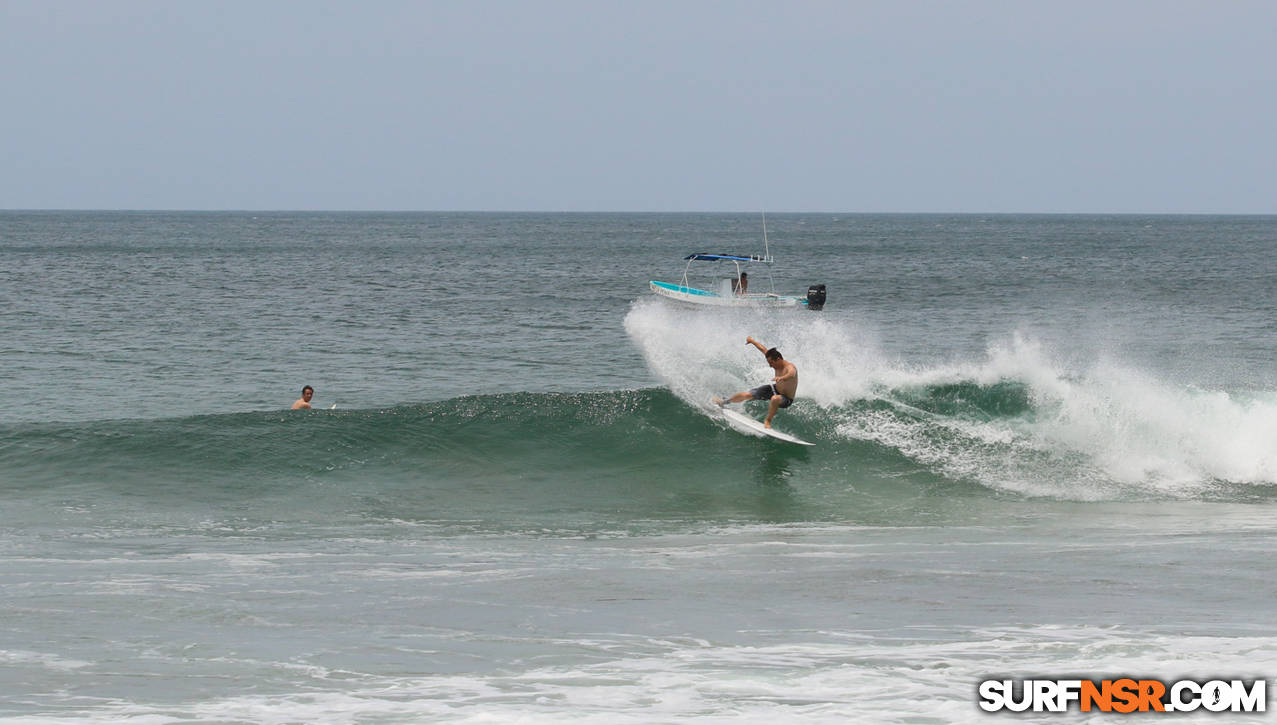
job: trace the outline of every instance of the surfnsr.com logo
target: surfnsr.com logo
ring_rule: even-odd
[[[1064,712],[1076,706],[1081,712],[1191,712],[1201,710],[1212,712],[1266,712],[1266,680],[1211,680],[1203,682],[1184,680],[1168,683],[1153,679],[1120,678],[1111,680],[1063,679],[985,680],[978,685],[978,704],[985,712]]]

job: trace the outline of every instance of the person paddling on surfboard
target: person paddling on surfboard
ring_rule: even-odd
[[[767,362],[777,374],[772,383],[747,391],[737,393],[725,400],[715,397],[713,402],[721,406],[745,401],[750,399],[770,401],[764,427],[770,429],[774,416],[779,409],[789,407],[796,396],[798,381],[798,371],[794,364],[784,359],[781,353],[775,348],[768,348],[750,335],[745,342],[754,346],[765,355]]]

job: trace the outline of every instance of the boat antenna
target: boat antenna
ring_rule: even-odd
[[[775,295],[775,290],[774,279],[772,275],[772,269],[773,261],[770,255],[769,248],[769,244],[766,226],[765,209],[762,213],[762,215],[765,249],[764,260],[769,280],[770,294]]]
[[[762,217],[764,237],[765,247],[765,251],[764,258],[770,259],[768,238],[766,224],[765,209],[762,213]]]

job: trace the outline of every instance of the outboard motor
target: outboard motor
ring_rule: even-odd
[[[809,310],[816,311],[822,310],[826,300],[826,284],[814,284],[809,287],[807,294],[807,307]]]

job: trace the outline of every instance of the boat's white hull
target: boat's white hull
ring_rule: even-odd
[[[723,295],[710,291],[663,282],[653,281],[649,283],[652,291],[665,298],[693,305],[715,307],[774,308],[796,307],[807,303],[805,298],[767,294]]]

